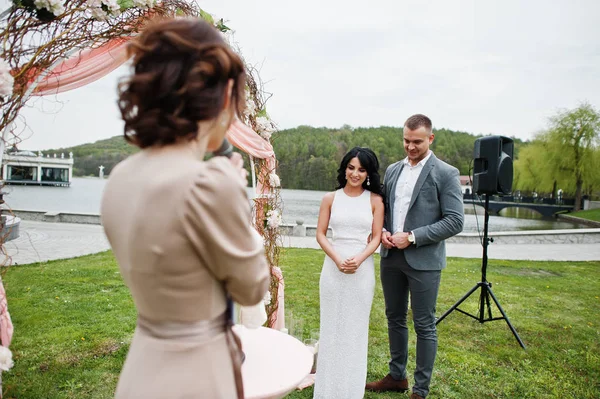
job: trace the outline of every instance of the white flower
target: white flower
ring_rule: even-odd
[[[108,15],[105,11],[100,8],[92,8],[91,11],[91,17],[99,21],[103,21],[107,19]]]
[[[0,346],[0,370],[4,371],[8,371],[9,370],[13,367],[14,363],[12,359],[12,352],[7,348],[3,346]]]
[[[154,0],[133,0],[133,5],[141,9],[147,9],[152,8],[154,4]]]
[[[246,90],[246,106],[244,110],[244,115],[246,119],[248,119],[256,114],[256,108],[254,100],[250,94],[248,90]]]
[[[107,6],[111,15],[116,16],[120,14],[120,7],[116,0],[103,0],[102,3]]]
[[[267,224],[269,228],[274,229],[278,228],[281,223],[281,216],[278,210],[269,210],[267,214]]]
[[[62,4],[62,0],[34,0],[34,5],[35,3],[36,8],[40,9],[45,8],[56,16],[62,15],[65,11],[64,5]]]
[[[280,180],[279,176],[275,173],[270,173],[269,176],[269,185],[272,187],[280,187]]]
[[[89,8],[90,13],[92,18],[97,20],[102,21],[106,20],[109,16],[116,16],[120,14],[120,7],[116,0],[87,0],[86,4]]]
[[[263,299],[263,302],[265,306],[266,306],[270,305],[272,300],[272,296],[270,291],[267,291]]]
[[[272,134],[275,130],[275,129],[272,122],[266,117],[262,116],[256,118],[256,128],[259,135],[260,135],[267,140],[269,140]]]
[[[274,130],[273,126],[271,122],[267,117],[261,116],[257,118],[256,119],[256,123],[258,128],[263,131],[268,131],[272,133]]]
[[[2,101],[4,98],[12,96],[14,83],[14,79],[10,72],[10,66],[2,59],[0,59],[0,97],[1,97],[0,101]]]

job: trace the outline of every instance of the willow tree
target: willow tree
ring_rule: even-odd
[[[550,118],[550,125],[548,130],[537,134],[529,146],[523,149],[516,163],[517,175],[517,187],[523,189],[538,189],[547,192],[551,190],[554,194],[558,185],[566,192],[576,195],[575,210],[580,210],[583,190],[591,194],[591,190],[600,184],[600,171],[597,158],[599,153],[600,135],[600,113],[588,103],[584,103],[575,109],[562,111]]]
[[[581,205],[582,193],[585,178],[592,179],[600,172],[594,168],[594,155],[600,143],[600,113],[587,103],[583,103],[577,109],[560,112],[550,119],[551,125],[547,135],[549,151],[549,162],[556,163],[560,171],[568,173],[575,182],[575,195],[576,199],[575,210],[579,210]]]
[[[547,143],[545,140],[544,133],[538,133],[532,141],[521,149],[518,157],[515,162],[514,171],[514,187],[519,190],[543,193],[554,193],[554,182],[562,178],[559,176],[560,172],[553,164],[548,165],[547,158]]]

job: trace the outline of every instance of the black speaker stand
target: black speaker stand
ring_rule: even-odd
[[[505,320],[517,341],[523,349],[527,349],[520,338],[517,332],[511,323],[491,289],[492,284],[486,280],[487,262],[488,261],[487,250],[488,244],[491,239],[488,238],[489,206],[489,194],[485,194],[485,206],[484,227],[483,246],[482,269],[482,276],[481,280],[435,322],[438,324],[453,311],[456,310],[482,323],[497,320]],[[479,315],[473,315],[458,308],[465,300],[479,288],[481,289],[479,301]],[[491,297],[503,317],[492,317],[492,312],[490,298]],[[488,314],[486,318],[485,311],[486,307]]]

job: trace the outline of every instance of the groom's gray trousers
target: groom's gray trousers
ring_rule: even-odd
[[[423,397],[427,397],[437,350],[437,337],[435,311],[441,275],[441,270],[417,270],[408,265],[404,255],[404,251],[399,249],[391,249],[387,257],[381,259],[381,269],[380,273],[385,301],[391,357],[389,365],[391,377],[399,380],[406,378],[406,368],[408,357],[408,336],[407,319],[409,299],[409,292],[415,332],[417,337],[416,354],[416,367],[414,375],[415,383],[412,391]]]

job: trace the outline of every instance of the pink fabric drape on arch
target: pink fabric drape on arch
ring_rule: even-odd
[[[266,165],[263,166],[261,173],[268,173],[275,170],[276,160],[272,145],[256,133],[248,126],[236,118],[228,130],[227,136],[231,144],[255,158],[263,159],[267,159]],[[257,194],[268,194],[268,187],[262,185],[261,181],[257,181]]]
[[[60,63],[47,74],[36,86],[31,95],[38,96],[42,96],[66,92],[84,86],[97,80],[105,76],[122,65],[128,60],[127,51],[127,43],[131,37],[118,37],[110,40],[106,43],[99,47],[83,51],[76,55]],[[40,73],[45,71],[41,71],[29,80],[30,85],[36,81]]]

